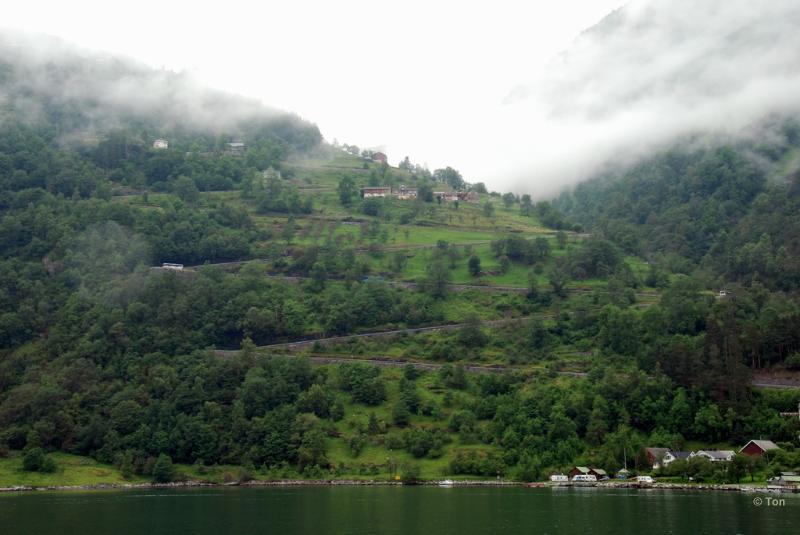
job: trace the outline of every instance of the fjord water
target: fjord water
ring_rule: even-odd
[[[771,495],[785,500],[785,505],[767,505],[763,494],[761,507],[753,504],[754,496],[742,493],[576,489],[389,487],[340,487],[306,486],[294,487],[147,490],[139,491],[45,492],[0,495],[0,532],[6,535],[75,534],[215,535],[225,533],[300,535],[305,534],[424,534],[429,535],[590,533],[703,534],[795,533],[800,519],[800,496]]]

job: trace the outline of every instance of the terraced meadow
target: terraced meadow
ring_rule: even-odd
[[[272,340],[263,350],[276,353],[322,357],[394,358],[412,362],[435,361],[472,363],[479,366],[512,365],[524,368],[587,371],[597,351],[583,338],[572,342],[546,343],[533,352],[526,343],[529,328],[551,330],[573,315],[596,311],[611,301],[641,309],[659,301],[659,291],[645,286],[649,265],[633,256],[620,256],[620,263],[632,279],[609,289],[607,278],[589,275],[578,278],[566,278],[558,289],[551,285],[552,274],[567,258],[580,252],[589,234],[544,227],[534,207],[525,211],[517,198],[509,204],[498,194],[480,194],[478,202],[427,202],[394,198],[356,199],[345,205],[339,193],[341,180],[349,176],[357,188],[374,185],[419,187],[420,179],[410,170],[389,168],[331,149],[323,157],[291,160],[283,164],[281,182],[296,194],[311,201],[309,213],[282,213],[263,209],[257,198],[248,198],[241,190],[200,192],[194,208],[211,212],[224,208],[245,214],[253,224],[251,248],[245,257],[222,261],[205,260],[185,269],[194,271],[220,268],[235,274],[246,266],[263,277],[304,288],[318,286],[350,288],[352,284],[367,284],[410,293],[431,293],[430,269],[436,262],[445,264],[446,272],[441,275],[442,294],[425,305],[432,311],[422,323],[392,322],[330,332],[322,323],[312,323],[292,336]],[[146,197],[122,196],[115,201],[161,210],[178,200],[171,194],[150,194]],[[545,250],[535,260],[510,255],[497,243],[509,239],[517,240],[516,245],[534,243]],[[458,339],[468,329],[479,331],[487,340],[479,350],[460,351]],[[314,265],[319,265],[320,250],[334,257],[345,257],[344,266],[327,266],[314,274]],[[470,268],[470,260],[478,259],[480,269]],[[450,190],[446,184],[435,184],[437,189]],[[393,332],[373,338],[370,333]],[[314,342],[334,334],[335,339]],[[224,352],[234,348],[219,347]]]

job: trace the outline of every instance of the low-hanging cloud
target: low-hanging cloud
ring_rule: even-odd
[[[637,0],[611,14],[576,39],[572,46],[543,69],[532,81],[510,92],[494,127],[513,134],[518,140],[503,144],[505,165],[492,183],[546,197],[592,174],[600,165],[611,160],[628,161],[691,134],[747,135],[751,125],[772,114],[796,114],[800,109],[800,5],[794,0],[768,0],[757,3],[745,0]]]
[[[40,124],[54,110],[63,115],[72,114],[70,123],[62,117],[60,126],[74,137],[89,137],[117,128],[132,128],[144,123],[161,131],[194,130],[217,134],[221,133],[236,134],[239,127],[253,121],[301,121],[295,116],[266,106],[257,100],[205,87],[188,74],[150,68],[134,60],[81,49],[58,38],[0,29],[0,126],[5,119]]]

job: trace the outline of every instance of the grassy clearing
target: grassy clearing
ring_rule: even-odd
[[[58,452],[49,454],[57,464],[57,470],[52,473],[26,472],[22,470],[22,457],[20,452],[14,452],[7,458],[0,459],[0,487],[17,486],[21,485],[30,486],[44,486],[65,485],[76,486],[115,483],[113,484],[144,482],[150,479],[135,476],[131,479],[125,479],[119,470],[112,466],[102,464],[90,458],[72,455]]]

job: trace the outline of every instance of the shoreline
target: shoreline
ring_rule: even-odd
[[[87,485],[58,485],[36,486],[23,485],[0,487],[0,493],[56,491],[132,490],[187,488],[275,487],[328,486],[430,486],[453,487],[510,487],[568,489],[573,486],[552,485],[547,482],[526,482],[483,480],[468,480],[452,481],[448,480],[446,484],[437,480],[421,481],[415,484],[406,485],[398,481],[331,479],[308,480],[300,479],[285,479],[283,480],[255,480],[243,482],[219,483],[195,480],[160,483],[103,483]],[[654,483],[645,487],[632,482],[617,482],[609,483],[599,482],[597,485],[579,488],[607,490],[625,489],[646,490],[663,490],[672,491],[677,490],[739,492],[781,492],[771,490],[766,487],[749,484],[702,484],[680,483]],[[799,492],[788,488],[785,493]]]

